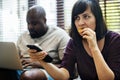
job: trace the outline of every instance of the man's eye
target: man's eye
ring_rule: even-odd
[[[33,22],[35,23],[32,23],[32,25],[37,25],[37,22]]]

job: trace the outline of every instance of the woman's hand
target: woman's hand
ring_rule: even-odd
[[[89,48],[92,48],[90,49],[97,47],[97,45],[96,34],[92,29],[88,28],[84,28],[80,34],[83,38],[84,39],[86,39],[88,44]]]
[[[48,54],[44,51],[37,52],[36,50],[30,49],[28,51],[31,59],[34,61],[40,61],[38,62],[43,61],[43,60],[46,56]]]

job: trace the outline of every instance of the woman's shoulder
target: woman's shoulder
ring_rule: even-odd
[[[110,38],[111,39],[118,39],[119,38],[120,40],[120,33],[113,31],[108,31],[106,36]]]
[[[71,38],[70,38],[67,46],[76,47],[76,45],[75,41]]]
[[[118,46],[118,44],[120,44],[120,34],[116,32],[113,31],[108,31],[105,38],[106,40],[105,40],[107,45],[111,46],[111,47],[113,46],[115,47]],[[111,46],[111,45],[113,45]]]

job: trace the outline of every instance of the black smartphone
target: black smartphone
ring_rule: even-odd
[[[28,48],[37,50],[37,52],[42,51],[42,49],[36,45],[27,45]],[[43,59],[45,62],[52,62],[53,60],[53,58],[48,55]]]
[[[37,52],[42,51],[42,49],[36,45],[27,45],[28,48],[37,50]]]

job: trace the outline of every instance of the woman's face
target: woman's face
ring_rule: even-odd
[[[78,32],[80,33],[83,28],[89,28],[93,30],[95,30],[96,26],[96,22],[95,17],[91,11],[90,7],[89,9],[88,7],[87,10],[80,14],[75,17],[75,24]]]

